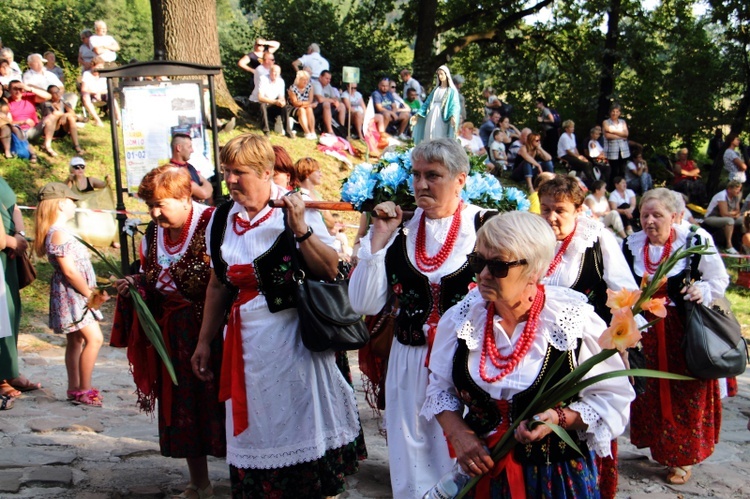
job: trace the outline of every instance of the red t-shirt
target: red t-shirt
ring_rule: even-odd
[[[691,172],[699,168],[697,166],[693,160],[686,160],[686,163],[676,162],[676,166],[680,167],[682,171],[683,170]],[[674,182],[675,184],[683,180],[698,180],[694,177],[688,177],[684,176],[680,173],[675,175]],[[15,114],[14,117],[15,120]]]
[[[35,102],[36,104],[36,95],[30,91],[23,94],[21,99],[16,101],[10,100],[9,103],[9,109],[13,119],[16,122],[31,119],[35,125],[39,122]],[[21,129],[26,130],[30,128],[29,124],[25,123],[19,126]]]

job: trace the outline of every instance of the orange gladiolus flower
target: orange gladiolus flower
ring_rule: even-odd
[[[641,309],[649,312],[658,317],[662,318],[666,317],[667,312],[666,307],[666,298],[654,298],[641,304]]]
[[[641,290],[630,290],[624,288],[616,292],[609,289],[607,289],[607,293],[608,299],[606,304],[610,309],[614,311],[625,308],[630,309],[637,301],[641,295]]]
[[[632,311],[629,307],[614,311],[610,327],[605,330],[599,338],[598,343],[603,349],[616,349],[620,352],[624,352],[628,348],[635,346],[641,338],[641,334],[635,321]]]

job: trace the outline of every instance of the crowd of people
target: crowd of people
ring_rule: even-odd
[[[26,59],[27,70],[23,72],[15,60],[12,49],[0,46],[0,140],[5,158],[19,157],[35,164],[38,160],[34,144],[41,143],[41,150],[51,157],[58,157],[58,153],[53,147],[53,141],[69,137],[76,155],[81,156],[85,152],[79,143],[78,128],[85,125],[87,112],[95,126],[103,126],[98,109],[107,103],[107,81],[99,76],[99,71],[108,65],[114,64],[120,47],[116,40],[108,33],[105,21],[97,20],[94,24],[94,30],[84,29],[81,33],[81,42],[78,59],[79,71],[73,81],[67,81],[64,71],[56,62],[56,57],[53,51],[29,54]],[[75,111],[80,98],[83,110],[81,116]]]
[[[279,42],[260,39],[238,65],[255,76],[251,105],[258,111],[266,136],[273,130],[293,136],[296,121],[310,140],[347,126],[349,112],[360,134],[368,105],[373,107],[375,130],[417,143],[410,155],[415,210],[409,219],[393,201],[379,203],[371,223],[364,226],[353,256],[335,215],[304,207],[323,181],[320,165],[312,158],[293,159],[261,134],[241,134],[224,145],[219,158],[230,201],[215,207],[202,203],[213,196],[213,186],[188,164],[193,141],[179,134],[172,139],[172,162],[149,171],[137,190],[152,219],[139,246],[139,271],[115,283],[118,294],[110,344],[127,348],[139,408],[157,414],[161,454],[186,460],[190,480],[182,497],[213,497],[206,457],[226,457],[233,497],[328,497],[340,494],[367,454],[346,355],[335,351],[311,352],[301,342],[290,261],[298,258],[309,278],[332,281],[351,258],[349,298],[356,312],[376,317],[396,297],[398,305],[384,386],[385,417],[393,497],[419,499],[457,465],[468,476],[483,476],[471,497],[615,497],[617,486],[617,438],[629,426],[633,444],[650,448],[653,459],[667,467],[666,482],[677,486],[690,480],[693,466],[709,457],[718,441],[721,419],[720,380],[649,380],[638,397],[626,376],[601,381],[522,422],[513,437],[518,443],[510,458],[495,462],[488,451],[544,385],[560,378],[601,351],[598,341],[612,319],[607,292],[635,289],[692,236],[682,193],[694,200],[707,194],[686,149],[678,152],[673,190],[654,186],[641,149],[628,141],[628,128],[617,103],[579,149],[573,120],[564,120],[541,98],[537,100],[539,133],[511,124],[512,107],[486,88],[485,119],[479,128],[467,120],[460,88],[463,79],[441,65],[429,93],[404,69],[402,97],[390,77],[381,78],[367,105],[353,84],[342,93],[331,85],[331,70],[316,43],[294,62],[295,80],[287,89],[274,62]],[[105,402],[91,380],[102,337],[99,308],[106,298],[98,289],[87,249],[66,228],[81,192],[104,182],[84,176],[82,158],[73,158],[69,183],[49,183],[39,190],[33,250],[53,265],[48,325],[66,338],[67,400],[86,407],[102,407]],[[709,303],[724,294],[729,279],[720,256],[715,252],[677,263],[658,293],[666,305],[666,319],[651,325],[642,337],[646,367],[688,375],[681,348],[686,300]],[[16,259],[27,250],[23,221],[11,188],[0,177],[0,272],[0,326],[11,334],[0,338],[1,410],[10,409],[21,392],[42,388],[18,372],[17,340],[21,307]],[[67,130],[78,154],[77,122],[63,96],[65,84],[36,86],[30,78],[56,78],[48,55],[28,58],[30,77],[9,81],[8,134],[44,139],[43,151],[56,156],[47,133]],[[534,213],[498,213],[462,201],[472,155],[486,156],[489,171],[518,179],[535,196]],[[729,184],[710,199],[705,226],[721,231],[731,254],[733,237],[747,227],[741,197],[746,167],[736,136],[729,135],[720,160],[730,174]],[[97,119],[95,102],[104,98],[91,81],[120,48],[100,23],[95,33],[81,33],[82,103]],[[177,383],[154,351],[128,295],[142,295],[161,330]],[[597,367],[599,373],[627,368],[627,357],[614,355]],[[557,424],[582,451],[580,456],[548,427],[531,421]],[[12,57],[0,60],[0,74],[12,67]],[[649,311],[637,320],[643,326],[657,318]],[[702,231],[696,241],[714,246],[711,236]],[[556,174],[554,162],[567,169],[575,175]],[[34,121],[39,103],[50,112]],[[559,359],[564,359],[562,372],[548,369]]]

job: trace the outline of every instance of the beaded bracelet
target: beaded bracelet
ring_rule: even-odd
[[[564,429],[566,429],[566,416],[562,407],[559,406],[554,408],[554,409],[558,416],[558,426]]]

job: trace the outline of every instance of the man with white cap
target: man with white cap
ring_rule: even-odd
[[[45,69],[44,64],[48,61],[37,53],[32,53],[27,58],[27,63],[29,68],[23,75],[23,83],[44,90],[53,85],[59,88],[64,88],[63,84],[55,74]]]

